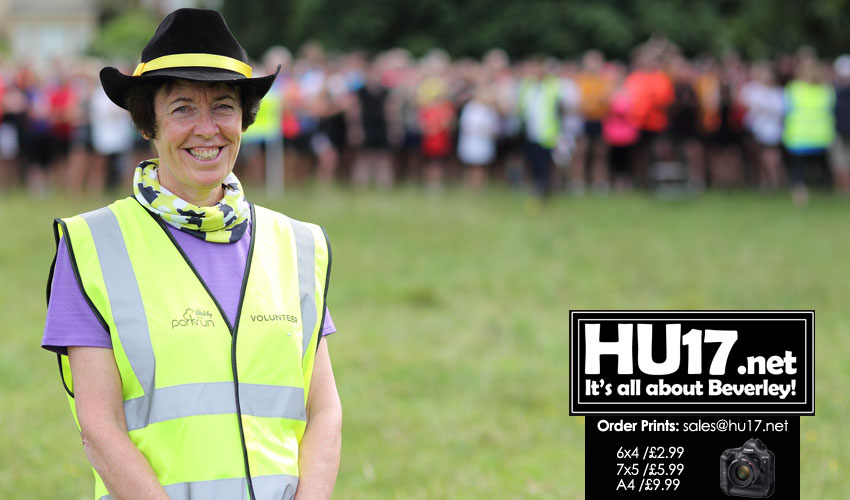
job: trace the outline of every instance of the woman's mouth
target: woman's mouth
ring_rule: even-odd
[[[195,158],[201,161],[208,161],[216,159],[221,151],[221,147],[199,147],[195,148],[190,148],[186,150]]]

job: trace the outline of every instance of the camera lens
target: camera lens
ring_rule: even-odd
[[[747,480],[751,474],[751,469],[746,465],[740,465],[735,469],[735,474],[738,479],[743,482]]]
[[[747,487],[755,481],[757,471],[751,462],[740,458],[730,464],[727,474],[733,484],[739,487]]]

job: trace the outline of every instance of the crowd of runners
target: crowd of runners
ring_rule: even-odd
[[[712,189],[790,190],[796,203],[804,204],[812,187],[850,194],[850,56],[822,59],[809,47],[768,60],[749,61],[733,53],[687,57],[666,39],[652,39],[634,49],[628,61],[609,59],[595,49],[569,60],[540,55],[513,60],[503,50],[493,49],[480,58],[454,58],[437,48],[418,58],[400,48],[376,54],[327,52],[315,43],[307,43],[294,54],[282,47],[271,48],[255,66],[255,75],[281,70],[275,84],[263,102],[256,123],[244,134],[237,173],[247,183],[267,183],[281,164],[287,189],[310,183],[337,183],[362,188],[410,184],[437,191],[451,185],[476,190],[498,185],[525,190],[540,198],[563,193],[614,193],[638,189],[690,195]],[[129,115],[106,99],[96,75],[103,62],[84,58],[54,64],[47,73],[24,62],[0,62],[0,189],[23,187],[36,196],[62,190],[75,193],[118,186],[136,163],[150,156],[150,147],[133,128]]]

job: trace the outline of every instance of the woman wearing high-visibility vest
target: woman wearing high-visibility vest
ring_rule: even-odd
[[[835,137],[834,120],[835,91],[823,78],[823,70],[813,54],[804,53],[796,70],[796,78],[787,84],[784,91],[785,107],[785,116],[782,142],[788,154],[788,174],[793,202],[800,207],[808,203],[808,190],[807,185],[814,181],[822,186],[830,186],[832,177],[827,159],[827,153]]]
[[[217,11],[181,8],[166,17],[142,52],[141,62],[131,77],[111,67],[101,70],[101,82],[110,100],[129,111],[137,127],[154,146],[159,156],[135,167],[134,195],[83,215],[55,220],[57,251],[48,288],[48,313],[42,346],[58,353],[61,376],[95,476],[95,499],[274,500],[330,498],[337,475],[341,437],[341,408],[324,335],[335,331],[325,305],[332,253],[321,227],[301,222],[247,202],[233,170],[243,131],[253,122],[259,103],[277,74],[253,78],[245,53]]]

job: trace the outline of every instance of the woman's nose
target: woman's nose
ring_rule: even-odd
[[[198,120],[195,126],[195,134],[206,138],[210,138],[214,136],[218,133],[218,126],[215,121],[211,110],[201,110],[198,117]]]

